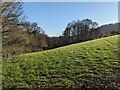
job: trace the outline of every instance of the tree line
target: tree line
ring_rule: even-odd
[[[41,51],[46,47],[47,47],[46,37],[44,36],[46,36],[44,30],[40,27],[39,27],[37,23],[33,22],[33,23],[28,22],[24,20],[26,18],[23,15],[23,9],[22,11],[23,5],[22,7],[23,3],[19,2],[2,2],[1,4],[0,2],[2,9],[1,7],[2,11],[1,15],[2,21],[2,35],[3,57],[10,57],[14,55],[17,55],[23,53],[27,53],[32,52]]]
[[[1,14],[2,22],[2,32],[1,30],[2,36],[3,55],[3,58],[9,57],[13,57],[12,56],[24,53],[28,53],[42,51],[47,49],[51,49],[75,43],[82,42],[95,39],[100,38],[104,36],[104,33],[99,30],[99,26],[97,22],[93,22],[93,21],[89,19],[85,19],[81,21],[79,20],[75,20],[69,23],[68,24],[62,34],[63,35],[61,35],[57,37],[49,37],[41,27],[35,22],[31,23],[27,21],[25,21],[25,17],[23,14],[23,3],[19,2],[2,2],[0,4],[2,12]]]

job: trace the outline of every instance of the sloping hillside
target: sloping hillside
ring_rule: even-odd
[[[119,76],[120,74],[120,60],[118,60],[118,55],[120,52],[118,49],[118,35],[115,36],[113,36],[99,39],[71,45],[55,49],[36,53],[32,53],[20,55],[9,60],[4,61],[3,64],[3,87],[6,88],[42,88],[46,87],[50,88],[55,87],[61,87],[66,88],[64,87],[71,88],[90,88],[88,84],[89,82],[91,87],[93,85],[93,81],[95,86],[95,80],[98,80],[103,87],[105,83],[105,80],[112,80],[114,81],[115,85],[119,84],[117,76]],[[103,77],[104,81],[100,81]],[[112,79],[112,75],[114,78]]]

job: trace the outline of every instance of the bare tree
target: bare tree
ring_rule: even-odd
[[[73,21],[67,25],[66,29],[64,30],[63,35],[65,37],[75,37],[76,39],[76,41],[84,41],[89,40],[90,32],[90,30],[95,29],[98,27],[98,23],[97,22],[93,22],[93,21],[89,19],[85,19],[81,21],[80,20],[74,21]]]

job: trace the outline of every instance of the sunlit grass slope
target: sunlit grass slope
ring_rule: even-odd
[[[118,60],[118,54],[120,53],[118,49],[118,35],[114,35],[116,36],[112,36],[104,38],[94,40],[76,44],[71,45],[51,50],[44,51],[42,52],[32,53],[20,55],[9,60],[7,60],[3,61],[3,84],[4,88],[26,88],[53,87],[79,87],[82,85],[91,78],[95,78],[99,77],[112,75],[118,73],[120,73],[120,60]]]

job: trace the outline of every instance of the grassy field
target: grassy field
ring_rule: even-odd
[[[118,48],[118,35],[114,35],[116,36],[112,36],[104,38],[94,40],[76,44],[71,45],[58,48],[57,49],[49,50],[41,52],[31,53],[20,55],[11,59],[3,61],[3,87],[6,88],[30,88],[59,87],[74,88],[78,88],[84,86],[86,82],[87,82],[93,79],[102,78],[116,75],[120,75],[120,60],[118,60],[118,54],[120,54],[120,52]]]

